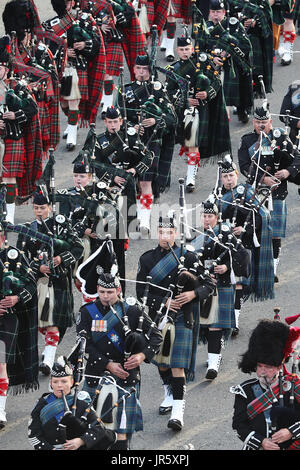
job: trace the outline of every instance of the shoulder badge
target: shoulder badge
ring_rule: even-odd
[[[7,256],[8,258],[13,260],[17,258],[18,256],[18,251],[15,249],[10,249],[7,254]]]

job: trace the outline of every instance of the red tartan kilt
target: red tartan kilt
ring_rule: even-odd
[[[107,43],[106,45],[105,43],[106,59],[106,74],[115,76],[119,76],[120,72],[120,67],[124,66],[123,65],[123,51],[122,47],[120,43]]]
[[[147,2],[146,6],[147,12],[147,16],[150,27],[154,24],[155,13],[154,4],[152,1],[151,2]]]
[[[43,145],[43,149],[44,151],[48,149],[50,144],[51,132],[50,128],[51,124],[51,120],[49,108],[44,102],[38,102],[39,114],[42,138]]]
[[[191,15],[191,1],[189,0],[172,0],[172,3],[176,13],[173,15],[177,18],[181,18],[185,20],[186,23],[187,21]]]
[[[88,88],[88,74],[87,70],[77,70],[78,78],[79,79],[78,84],[81,96],[81,100],[86,101],[88,101],[89,97]]]
[[[7,178],[15,177],[19,177],[19,178],[23,176],[25,172],[26,158],[24,140],[22,136],[19,140],[4,139],[5,147],[5,151],[3,161],[3,165],[5,170],[3,173],[2,177]]]

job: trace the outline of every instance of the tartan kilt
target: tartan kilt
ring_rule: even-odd
[[[141,29],[137,15],[135,15],[131,20],[129,28],[123,28],[124,40],[122,43],[123,50],[127,63],[131,78],[133,81],[135,78],[133,70],[135,62],[136,56],[145,54],[145,49],[147,46],[146,38]]]
[[[120,69],[123,65],[123,52],[122,47],[120,43],[114,43],[113,42],[105,44],[106,58],[106,74],[114,76],[119,76],[120,74]]]
[[[234,300],[235,302],[235,290],[233,286],[227,287],[223,287],[217,286],[218,294],[218,316],[217,321],[209,326],[215,328],[231,329],[235,327]]]
[[[70,327],[74,324],[74,301],[72,289],[72,277],[70,271],[65,277],[61,277],[53,281],[54,297],[53,320],[54,326],[64,329]]]
[[[154,16],[153,23],[151,24],[155,24],[160,35],[165,25],[167,18],[169,2],[169,0],[154,0]]]
[[[79,80],[78,84],[81,96],[81,101],[88,101],[89,97],[88,78],[88,74],[87,70],[81,70],[77,69],[78,78]]]
[[[21,304],[13,309],[13,313],[8,314],[0,320],[0,341],[5,342],[7,370],[9,379],[9,393],[17,394],[26,391],[33,390],[38,388],[38,369],[39,365],[38,354],[37,307],[36,296],[29,302],[25,304]]]
[[[266,38],[260,37],[253,34],[249,34],[249,38],[251,42],[253,51],[253,65],[252,72],[255,82],[259,75],[263,75],[266,93],[272,93],[273,61],[273,34]]]
[[[24,138],[22,137],[18,140],[4,139],[5,147],[5,151],[3,161],[3,165],[4,169],[3,173],[3,177],[15,177],[20,178],[25,174],[26,160],[25,147]]]
[[[123,408],[123,400],[119,405],[117,409],[117,429],[113,429],[118,433],[123,434],[133,434],[134,432],[143,431],[143,422],[142,411],[140,402],[139,398],[140,390],[140,384],[135,384],[136,393],[127,398],[125,402],[126,420],[126,428],[120,428],[120,426]],[[83,387],[83,390],[89,393],[93,401],[95,394],[95,388],[88,385],[85,380]],[[124,395],[124,392],[118,388],[118,400]],[[131,387],[125,387],[121,381],[120,384],[125,391],[130,391]],[[117,379],[115,383],[119,384]]]
[[[43,152],[47,152],[50,146],[51,136],[51,122],[50,111],[48,105],[44,102],[46,101],[40,101],[39,103],[38,101],[39,114],[41,130],[42,138],[42,144]]]
[[[138,178],[139,181],[153,181],[158,175],[159,162],[160,148],[160,143],[158,142],[152,142],[149,147],[149,151],[150,150],[154,152],[154,156],[151,167]]]
[[[273,199],[272,202],[273,206],[273,210],[271,212],[271,219],[272,235],[274,239],[274,237],[285,238],[286,233],[287,213],[287,209],[286,202],[285,200]]]
[[[170,360],[170,365],[162,363],[158,363],[154,360],[151,362],[159,367],[183,368],[188,370],[190,366],[193,349],[193,330],[185,327],[183,314],[179,313],[175,321],[175,336],[174,343]]]
[[[240,101],[239,84],[239,75],[237,70],[235,69],[236,76],[235,77],[229,72],[231,71],[226,69],[225,71],[224,69],[224,77],[223,88],[225,101],[227,106],[239,106]]]
[[[192,11],[191,0],[172,0],[172,3],[176,13],[173,16],[184,19],[184,22],[188,24],[191,22],[192,16]]]

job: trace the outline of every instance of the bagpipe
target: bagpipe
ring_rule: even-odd
[[[21,292],[30,278],[35,284],[35,279],[30,266],[29,262],[25,256],[23,251],[9,246],[7,236],[9,232],[21,233],[26,236],[41,240],[45,243],[51,244],[51,239],[48,237],[39,236],[38,232],[22,225],[13,225],[6,222],[6,191],[7,191],[5,183],[1,183],[0,192],[0,205],[1,209],[0,224],[4,231],[4,246],[2,251],[4,260],[0,259],[0,268],[2,272],[1,281],[1,297],[16,295]]]
[[[269,23],[266,15],[266,11],[270,8],[269,2],[263,0],[258,4],[253,3],[249,0],[245,0],[242,2],[237,2],[242,4],[241,16],[240,20],[243,21],[246,19],[252,19],[252,23],[256,21],[261,30],[262,34],[264,38],[268,37],[272,32],[272,28]],[[246,29],[246,33],[248,32],[251,26],[251,25]]]
[[[222,59],[226,60],[226,58],[232,59],[237,65],[243,74],[248,75],[251,73],[251,66],[245,54],[239,46],[237,41],[235,37],[230,34],[219,22],[210,32],[210,34],[207,40],[207,48],[213,51],[223,50],[227,53]]]
[[[116,425],[116,418],[117,410],[122,404],[123,408],[122,413],[121,425],[125,426],[126,420],[126,400],[136,393],[136,387],[130,387],[129,390],[124,388],[117,384],[115,378],[110,375],[107,371],[103,377],[99,377],[99,381],[95,390],[95,396],[90,405],[86,409],[81,417],[81,420],[86,421],[92,407],[96,410],[96,414],[98,417],[97,422],[101,425],[105,426],[106,429],[115,429]]]

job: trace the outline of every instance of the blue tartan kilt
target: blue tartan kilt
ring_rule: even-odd
[[[286,232],[287,212],[286,201],[284,200],[273,199],[272,204],[273,202],[273,209],[271,212],[271,218],[272,236],[274,237],[285,238]]]
[[[125,400],[126,424],[126,428],[120,428],[121,421],[123,408],[123,400],[119,405],[117,409],[117,428],[113,430],[121,434],[133,434],[134,432],[143,431],[143,422],[142,411],[140,402],[139,398],[140,388],[139,384],[135,385],[136,391],[130,397]],[[92,401],[95,396],[95,387],[91,387],[87,385],[86,381],[85,381],[82,389],[90,394]],[[125,392],[124,392],[118,388],[118,400],[123,396]],[[123,389],[128,391],[132,388],[121,385]]]
[[[213,328],[221,328],[228,329],[235,328],[235,316],[234,309],[235,293],[235,289],[233,286],[227,287],[218,287],[218,303],[219,301],[218,310],[218,316],[217,321],[209,326]]]
[[[162,363],[158,363],[154,360],[151,362],[159,367],[182,368],[189,369],[191,360],[193,343],[193,330],[185,327],[184,322],[183,314],[180,312],[175,321],[175,335],[171,358],[170,361],[170,365]]]

